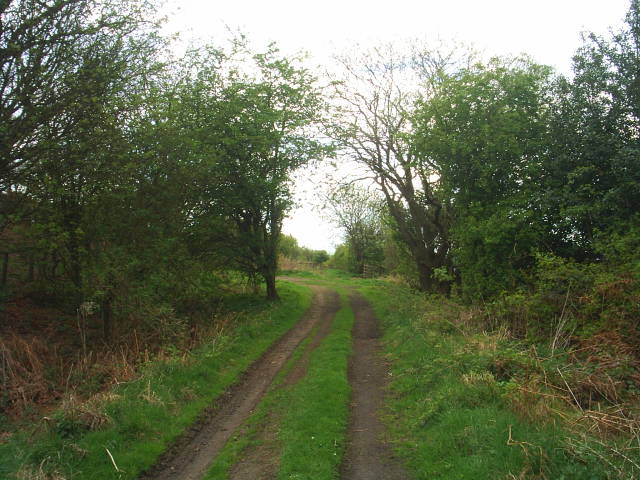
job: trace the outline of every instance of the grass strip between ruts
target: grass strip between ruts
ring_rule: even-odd
[[[104,413],[109,423],[101,429],[90,431],[77,419],[60,412],[54,413],[52,426],[41,432],[19,432],[8,442],[0,446],[0,478],[11,478],[20,468],[58,474],[67,479],[132,479],[155,462],[161,453],[186,429],[193,424],[204,409],[238,379],[241,373],[299,320],[311,301],[311,291],[304,286],[282,283],[279,289],[282,300],[276,303],[265,303],[242,316],[236,327],[228,335],[219,337],[190,354],[188,361],[184,362],[181,355],[165,360],[151,363],[137,380],[115,387],[104,407]]]
[[[304,353],[318,328],[314,328],[311,333],[300,343],[286,363],[276,376],[270,389],[257,406],[251,415],[227,442],[214,460],[203,480],[226,480],[229,476],[230,469],[241,460],[248,448],[259,446],[258,432],[267,427],[267,423],[278,420],[277,415],[285,392],[278,388],[287,374]]]

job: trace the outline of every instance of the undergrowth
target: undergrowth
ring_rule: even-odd
[[[296,322],[310,304],[311,294],[307,288],[283,283],[279,288],[282,301],[278,303],[256,302],[249,305],[236,301],[235,306],[239,313],[227,327],[206,343],[191,351],[165,351],[163,355],[146,363],[134,378],[85,401],[69,396],[59,409],[41,420],[35,427],[16,432],[0,446],[0,478],[35,479],[39,478],[74,479],[131,479],[151,465],[173,440],[192,424],[208,405],[239,377],[243,371]]]

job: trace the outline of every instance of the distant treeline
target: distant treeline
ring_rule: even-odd
[[[286,259],[313,266],[320,266],[329,260],[330,256],[326,250],[316,250],[300,246],[296,238],[290,235],[282,235],[279,246],[280,255]]]

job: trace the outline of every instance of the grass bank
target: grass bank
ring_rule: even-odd
[[[17,475],[24,479],[48,478],[63,479],[132,479],[155,462],[168,445],[197,419],[204,409],[239,378],[240,374],[276,340],[292,327],[310,305],[311,291],[305,287],[284,283],[278,288],[283,301],[276,303],[260,301],[229,303],[238,313],[233,323],[210,341],[190,352],[176,351],[148,363],[137,378],[83,402],[76,401],[71,397],[57,410],[35,427],[16,432],[0,446],[0,478],[12,478]]]
[[[637,479],[638,449],[637,434],[626,435],[594,428],[605,424],[593,419],[581,429],[577,428],[580,420],[589,417],[574,401],[570,377],[564,373],[570,370],[562,355],[542,359],[534,346],[515,341],[504,332],[483,333],[474,328],[463,307],[439,297],[428,298],[413,294],[401,285],[359,282],[363,293],[372,304],[384,327],[384,347],[391,364],[392,379],[387,422],[398,451],[418,479],[547,479],[560,480]],[[552,380],[544,375],[555,371],[566,385],[567,398],[553,389]],[[547,391],[542,388],[542,384],[552,385]]]

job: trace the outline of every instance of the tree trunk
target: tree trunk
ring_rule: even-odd
[[[66,247],[68,252],[68,271],[66,272],[76,288],[77,303],[82,302],[82,274],[81,251],[81,240],[79,230],[82,218],[82,207],[78,202],[74,193],[65,193],[62,198],[61,206],[63,213],[63,217],[64,229],[68,236]]]
[[[275,270],[267,272],[264,276],[265,282],[266,283],[267,297],[270,300],[278,300],[279,298],[276,287],[276,279]]]
[[[416,266],[418,273],[420,290],[424,292],[433,292],[434,288],[434,280],[432,274],[432,269],[420,261],[416,261]]]
[[[0,284],[1,287],[5,287],[7,285],[8,277],[9,255],[9,253],[4,253],[3,257],[4,256],[3,260],[1,277]]]
[[[101,303],[101,312],[103,324],[103,336],[104,340],[107,344],[111,344],[113,339],[114,328],[113,324],[112,307],[113,296],[108,292],[104,299]]]
[[[281,230],[282,215],[284,210],[277,203],[276,199],[272,200],[271,213],[269,223],[269,228],[264,230],[264,257],[265,259],[263,276],[266,282],[267,296],[268,300],[278,300],[279,296],[276,289],[276,274],[278,267],[278,248]]]
[[[28,274],[27,281],[32,283],[35,279],[35,259],[33,254],[29,254],[28,261]]]
[[[69,248],[70,266],[70,276],[73,283],[79,292],[82,287],[82,273],[80,255],[80,248],[78,236],[75,231],[71,231],[69,238],[70,238],[68,248]]]

